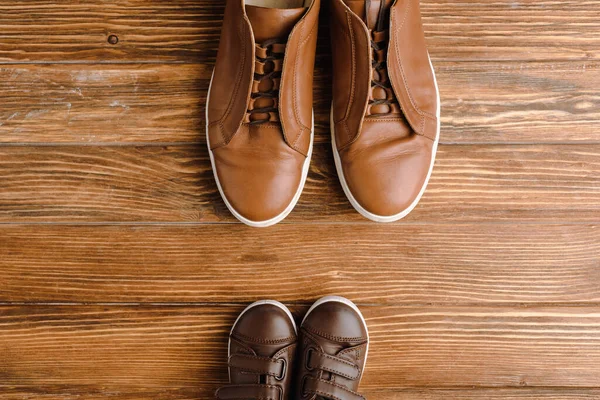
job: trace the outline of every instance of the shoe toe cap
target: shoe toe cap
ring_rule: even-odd
[[[420,136],[414,138],[393,140],[377,144],[357,150],[350,150],[343,158],[342,166],[345,179],[349,190],[360,207],[375,217],[392,218],[399,216],[408,211],[419,198],[426,183],[430,168],[433,155],[432,150],[433,142]]]
[[[232,330],[233,334],[251,340],[265,343],[292,340],[296,337],[296,329],[293,321],[287,313],[281,308],[272,304],[261,304],[248,309],[240,316]]]
[[[313,333],[325,338],[338,341],[361,342],[367,339],[368,333],[366,325],[360,313],[346,303],[338,301],[327,301],[314,308],[306,317],[302,326],[307,328]]]
[[[291,209],[302,184],[304,156],[290,149],[275,154],[261,154],[261,150],[248,154],[244,154],[238,151],[225,148],[217,149],[213,152],[218,181],[225,199],[236,216],[247,223],[265,223],[279,217]]]

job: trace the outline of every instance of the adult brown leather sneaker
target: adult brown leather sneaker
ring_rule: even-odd
[[[207,138],[211,162],[218,188],[227,206],[236,218],[250,226],[265,227],[281,221],[291,212],[300,197],[308,172],[312,148],[314,126],[312,106],[313,76],[320,0],[227,0],[218,54],[207,101]]]
[[[252,304],[243,311],[235,322],[230,334],[229,345],[229,375],[230,385],[220,388],[215,395],[217,399],[226,400],[241,399],[248,400],[252,399],[259,400],[284,400],[291,399],[291,388],[293,377],[294,358],[297,344],[297,338],[296,325],[290,312],[283,304],[270,300],[264,300]]]
[[[333,149],[337,170],[345,193],[356,210],[365,217],[378,222],[391,222],[401,219],[414,209],[424,192],[432,172],[439,138],[440,122],[440,103],[436,80],[426,47],[421,21],[419,0],[331,0],[331,31],[334,67],[333,100],[331,119]]]
[[[298,366],[296,396],[296,400],[330,399],[335,400],[364,400],[364,397],[357,392],[367,359],[369,341],[367,325],[362,315],[356,306],[350,300],[335,296],[328,296],[319,300],[310,308],[303,321],[300,330],[300,347],[298,357]]]

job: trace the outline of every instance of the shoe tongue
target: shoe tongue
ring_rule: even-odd
[[[347,5],[351,10],[353,12],[362,19],[370,30],[375,30],[377,27],[379,17],[381,2],[385,2],[385,8],[387,12],[391,6],[394,0],[344,0]]]
[[[259,6],[245,5],[246,12],[252,27],[255,39],[255,42],[259,44],[267,40],[281,38],[287,38],[296,24],[306,12],[307,8],[289,8],[285,9],[260,7]]]
[[[361,18],[363,21],[365,16],[366,0],[344,0],[344,2],[348,7],[354,13],[360,18]]]

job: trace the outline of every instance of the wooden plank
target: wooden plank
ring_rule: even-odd
[[[469,0],[457,2],[452,0],[420,0],[428,45],[433,59],[469,61],[492,60],[502,61],[511,60],[585,60],[596,59],[600,56],[599,25],[600,4],[593,0],[553,0],[541,2],[537,0],[527,0],[516,2],[509,0],[491,1]]]
[[[148,61],[195,62],[214,58],[219,37],[224,0],[175,0],[168,2],[133,0],[125,2],[100,3],[72,1],[67,5],[46,0],[32,0],[19,4],[6,0],[0,2],[0,31],[4,32],[0,47],[0,61],[7,62],[65,61],[118,62]],[[595,0],[549,0],[542,3],[536,0],[524,0],[517,3],[507,0],[498,1],[472,0],[457,2],[450,0],[422,0],[423,18],[428,42],[433,59],[469,61],[490,60],[587,60],[600,58],[600,5]],[[320,43],[328,45],[327,10],[324,6]],[[116,35],[120,41],[114,45],[108,43],[108,35]]]
[[[213,392],[206,388],[150,388],[146,389],[123,387],[105,387],[76,385],[60,387],[53,386],[9,388],[2,388],[0,383],[0,400],[46,399],[77,400],[102,400],[108,397],[124,400],[145,400],[150,399],[173,400],[196,400],[200,399],[213,400]],[[524,400],[550,399],[555,400],[585,400],[590,399],[597,400],[600,396],[600,389],[570,389],[554,388],[550,389],[528,388],[509,388],[504,389],[424,389],[368,390],[360,392],[370,400]]]
[[[103,143],[204,142],[204,107],[212,68],[211,64],[175,65],[134,64],[128,65],[13,65],[0,67],[0,91],[3,95],[3,106],[0,112],[0,143],[57,143],[88,144]],[[600,142],[600,131],[596,128],[600,116],[600,62],[585,61],[565,63],[471,63],[435,62],[443,103],[441,143],[555,143]],[[316,143],[330,143],[329,119],[331,72],[328,68],[318,68],[315,83]]]
[[[0,50],[0,62],[36,62],[45,61],[72,62],[76,61],[113,62],[152,61],[195,62],[213,58],[219,40],[224,1],[204,0],[175,0],[167,2],[140,0],[130,0],[126,2],[88,2],[82,1],[56,2],[49,0],[34,0],[19,4],[5,0],[0,2],[0,30],[4,33]],[[114,45],[108,42],[109,35],[117,35],[118,43]]]
[[[436,66],[442,102],[442,115],[441,142],[446,143],[541,143],[598,141],[600,132],[597,126],[600,119],[600,63],[581,62],[559,63],[497,63],[493,65],[485,63],[440,63]]]
[[[0,226],[0,302],[50,303],[183,303],[245,303],[264,298],[274,298],[287,302],[300,302],[334,293],[346,296],[364,304],[397,304],[401,305],[438,304],[446,305],[548,303],[596,305],[600,303],[599,271],[600,247],[600,230],[594,225],[429,224],[419,225],[282,225],[266,230],[255,230],[236,225],[186,226]]]
[[[203,388],[138,388],[106,386],[84,385],[57,385],[53,386],[45,385],[41,385],[34,387],[3,387],[0,382],[0,400],[19,400],[30,399],[53,400],[104,400],[108,398],[122,400],[146,400],[150,399],[171,400],[214,400],[214,391]]]
[[[594,389],[566,389],[555,388],[549,389],[527,388],[516,389],[511,388],[509,389],[471,389],[431,390],[427,389],[423,390],[372,391],[367,392],[367,398],[371,400],[537,400],[541,399],[564,400],[580,400],[593,399],[597,400],[600,396],[600,390]]]
[[[600,309],[596,307],[532,308],[486,307],[362,307],[371,333],[370,356],[362,387],[376,390],[429,386],[441,388],[552,386],[592,388],[600,382]],[[0,327],[3,339],[0,343],[0,374],[3,386],[82,385],[144,387],[201,387],[213,389],[227,380],[226,347],[228,330],[243,306],[160,307],[28,306],[0,308]],[[293,310],[296,318],[306,311],[306,307]]]
[[[76,143],[80,144],[138,142],[193,142],[204,141],[204,103],[210,77],[209,68],[198,65],[153,65],[138,64],[117,66],[97,65],[21,65],[0,67],[0,91],[3,97],[3,106],[0,112],[0,143],[44,143]]]
[[[227,210],[216,189],[205,146],[192,145],[140,147],[74,147],[18,146],[0,147],[0,222],[229,222],[236,222]],[[600,215],[600,145],[532,145],[528,146],[442,146],[428,190],[417,208],[404,222],[477,221],[514,221],[555,222],[561,220],[598,223]],[[366,222],[352,208],[341,190],[328,145],[321,144],[315,148],[311,172],[299,205],[285,222]]]

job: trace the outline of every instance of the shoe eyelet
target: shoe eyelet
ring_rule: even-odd
[[[312,353],[317,349],[312,348],[308,348],[310,349],[307,349],[305,357],[305,367],[307,371],[313,371],[314,369],[314,368],[310,366],[310,361]]]
[[[303,398],[304,399],[309,397],[311,395],[305,390],[306,388],[306,383],[308,376],[309,375],[304,375],[301,382],[300,390],[301,398]]]
[[[279,400],[284,400],[283,396],[284,396],[282,387],[281,386],[277,386],[278,391],[279,395]]]
[[[282,371],[280,375],[281,376],[276,376],[274,377],[276,381],[281,381],[284,379],[285,379],[287,367],[287,362],[286,360],[282,358],[278,358],[276,361],[279,363],[280,361],[282,364]]]

